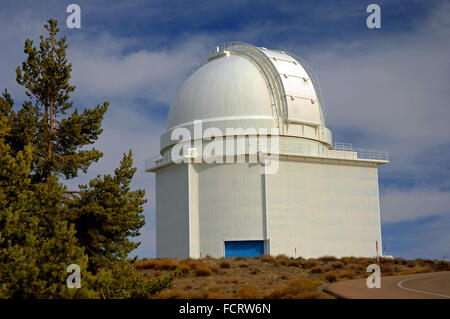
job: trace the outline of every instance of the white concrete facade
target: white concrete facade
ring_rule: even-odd
[[[377,241],[380,255],[382,247],[377,165],[371,163],[341,160],[337,163],[331,159],[298,158],[283,156],[280,161],[278,174],[260,174],[260,164],[201,164],[187,163],[170,166],[156,173],[157,185],[157,257],[197,258],[201,256],[224,257],[224,242],[228,240],[265,240],[265,253],[273,255],[284,254],[289,256],[316,257],[327,255],[341,256],[375,256]],[[166,189],[161,181],[171,186],[171,190]],[[173,181],[181,188],[173,189]]]
[[[146,163],[146,170],[156,173],[156,257],[197,258],[206,256],[225,257],[225,241],[264,241],[264,253],[272,255],[284,254],[292,257],[349,256],[373,256],[382,254],[382,247],[378,185],[378,166],[389,162],[385,153],[359,151],[346,146],[333,149],[331,132],[325,127],[325,115],[318,85],[310,69],[298,58],[285,52],[258,48],[245,44],[236,44],[217,49],[203,66],[193,73],[180,90],[169,112],[166,131],[161,137],[161,156]],[[265,161],[250,162],[247,146],[245,163],[207,163],[203,153],[205,146],[221,142],[216,139],[211,140],[195,135],[194,121],[202,120],[203,130],[213,127],[223,131],[227,128],[278,128],[279,148],[268,152],[278,156],[278,170],[273,174],[263,174]],[[185,128],[192,133],[191,145],[195,155],[201,157],[200,161],[191,158],[177,165],[172,158],[171,151],[177,142],[170,134],[178,128]],[[239,132],[248,146],[251,134]],[[271,135],[269,145],[274,140]],[[231,137],[224,133],[223,137]]]

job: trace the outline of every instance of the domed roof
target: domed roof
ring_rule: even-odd
[[[185,127],[191,129],[194,121],[200,120],[210,126],[224,130],[229,127],[248,128],[279,128],[281,135],[285,135],[310,138],[331,145],[331,133],[325,126],[323,106],[319,86],[311,70],[301,59],[285,52],[259,48],[243,43],[238,43],[221,47],[217,47],[204,64],[193,73],[185,82],[177,94],[169,112],[166,126],[167,130],[161,138],[161,149],[169,145],[168,137],[173,129],[179,127]]]
[[[244,116],[265,116],[269,118],[273,118],[270,98],[265,81],[257,67],[251,62],[243,57],[236,55],[214,59],[207,63],[192,74],[179,91],[170,109],[167,121],[167,129],[196,120],[202,120]]]

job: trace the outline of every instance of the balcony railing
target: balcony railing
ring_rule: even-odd
[[[388,161],[388,151],[382,150],[367,149],[357,148],[353,148],[352,144],[350,143],[335,143],[334,148],[332,149],[337,150],[344,151],[355,152],[357,153],[357,157],[361,159],[368,159],[375,160]]]

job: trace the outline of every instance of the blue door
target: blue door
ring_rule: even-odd
[[[264,241],[260,240],[251,240],[247,241],[225,241],[225,258],[234,257],[248,257],[250,258],[262,255],[264,254]]]

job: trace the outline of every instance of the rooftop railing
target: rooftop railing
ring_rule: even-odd
[[[352,144],[350,143],[343,143],[337,142],[334,146],[334,150],[344,151],[355,152],[357,153],[357,157],[361,159],[368,159],[375,160],[388,161],[388,151],[382,150],[367,149],[357,148],[353,148]]]
[[[145,161],[145,171],[148,171],[154,168],[164,166],[170,163],[171,162],[170,153],[171,152],[168,152],[164,153],[164,156],[158,155],[157,155],[150,158]]]

